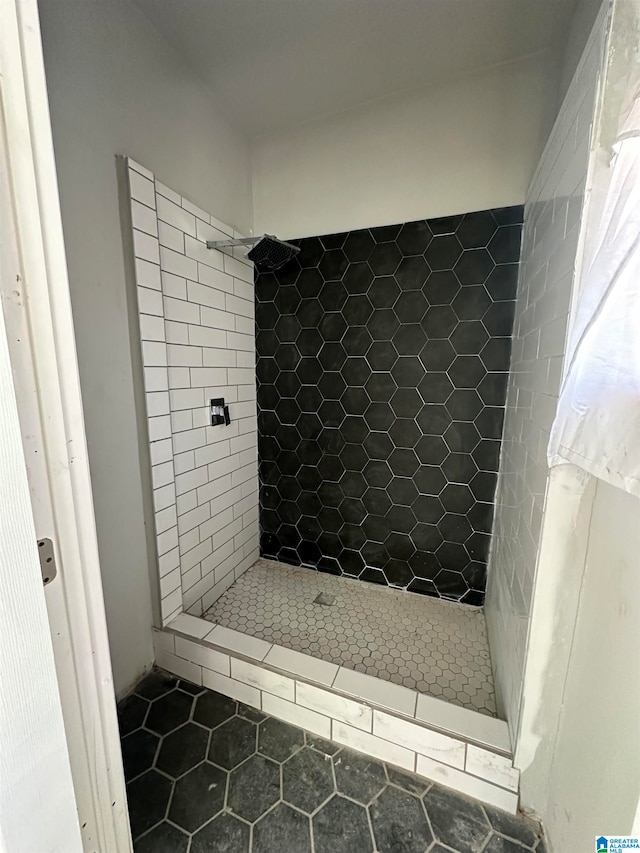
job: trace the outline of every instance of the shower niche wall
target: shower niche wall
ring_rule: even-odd
[[[474,605],[483,604],[509,363],[523,210],[520,206],[302,239],[298,256],[280,271],[256,275],[256,305],[261,552],[267,558],[320,571]]]

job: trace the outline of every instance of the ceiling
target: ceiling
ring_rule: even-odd
[[[135,0],[138,6],[222,102],[233,121],[251,137],[285,129],[328,114],[344,111],[369,101],[423,87],[491,65],[507,62],[560,44],[577,0]]]

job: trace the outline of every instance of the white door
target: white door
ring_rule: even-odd
[[[4,321],[0,312],[0,507],[0,657],[2,678],[0,696],[0,846],[3,851],[81,851],[82,845],[44,598],[25,466]]]
[[[0,801],[0,850],[16,853],[48,853],[52,851],[131,851],[131,843],[103,602],[79,381],[41,46],[36,0],[0,0],[0,386]],[[43,589],[36,538],[52,541],[58,575]]]

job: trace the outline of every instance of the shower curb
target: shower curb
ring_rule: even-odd
[[[427,695],[305,655],[182,612],[165,629],[153,629],[156,664],[175,675],[228,696],[321,737],[386,762],[513,814],[518,808],[519,771],[514,766],[506,723]]]

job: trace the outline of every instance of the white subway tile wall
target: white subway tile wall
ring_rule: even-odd
[[[234,231],[158,181],[144,168],[129,158],[128,167],[141,346],[144,374],[155,516],[162,623],[166,624],[183,611],[199,617],[258,557],[258,499],[253,266],[238,256],[207,249],[204,241],[236,235]],[[208,401],[223,396],[230,409],[231,425],[211,427]]]
[[[600,14],[541,158],[527,194],[506,411],[485,606],[499,709],[508,718],[513,741],[517,730],[534,581],[540,545],[543,512],[549,472],[545,455],[561,385],[568,322],[591,148],[591,125],[602,66],[606,15]]]
[[[154,645],[157,664],[171,672],[246,703],[276,717],[320,736],[431,779],[514,813],[517,809],[519,773],[514,767],[506,739],[506,724],[466,709],[460,709],[430,697],[432,706],[416,711],[416,692],[402,688],[413,697],[405,708],[389,711],[388,696],[373,694],[367,682],[353,684],[348,681],[349,671],[334,666],[332,673],[312,667],[316,659],[267,643],[255,648],[253,638],[181,613],[162,631],[154,631]],[[488,739],[481,735],[479,743],[473,721],[476,717],[483,721],[490,720],[496,729]],[[447,708],[462,712],[470,723],[461,725],[461,719],[447,717]]]

